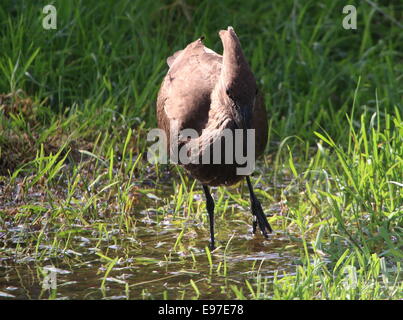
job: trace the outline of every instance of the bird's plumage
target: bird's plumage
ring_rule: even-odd
[[[157,115],[159,127],[166,132],[168,139],[168,150],[170,150],[169,142],[173,123],[178,131],[191,128],[197,131],[199,138],[182,142],[202,145],[201,150],[209,145],[210,141],[218,138],[223,129],[233,130],[240,127],[239,121],[233,107],[231,98],[242,106],[250,116],[249,128],[256,129],[255,138],[256,156],[263,154],[267,141],[267,117],[262,95],[258,93],[255,78],[243,54],[239,40],[232,28],[221,30],[219,34],[224,46],[223,56],[204,46],[201,38],[193,42],[167,59],[169,70],[162,83],[157,100]],[[206,185],[232,185],[244,177],[236,174],[237,163],[229,164],[188,164],[184,166],[191,175]]]

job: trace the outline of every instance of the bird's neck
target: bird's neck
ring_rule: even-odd
[[[209,113],[209,120],[207,124],[206,128],[213,129],[221,129],[228,128],[232,119],[231,106],[229,99],[225,91],[225,83],[223,77],[220,77],[216,85],[211,94],[211,101]]]
[[[224,102],[225,97],[221,93],[219,85],[213,90],[211,96],[211,101],[209,113],[208,118],[209,119],[205,127],[202,131],[199,137],[195,139],[191,139],[188,143],[190,147],[197,146],[202,150],[210,145],[222,137],[224,129],[234,129],[233,121],[231,116],[230,111],[226,106],[229,104]]]

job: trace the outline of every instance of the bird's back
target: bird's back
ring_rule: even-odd
[[[208,124],[212,92],[219,80],[223,61],[223,57],[203,45],[201,39],[191,43],[184,49],[177,52],[167,59],[169,70],[162,83],[157,100],[157,112],[158,126],[166,132],[168,140],[167,151],[170,151],[170,123],[176,120],[177,130],[194,129],[200,136]],[[231,185],[243,178],[236,175],[236,165],[219,164],[221,165],[207,164],[192,165],[185,166],[193,177],[208,185]],[[267,142],[267,117],[262,95],[259,93],[252,111],[252,128],[256,129],[255,136],[256,157],[262,154]]]
[[[166,60],[170,67],[168,72],[164,79],[159,92],[157,102],[157,112],[158,124],[160,128],[165,130],[169,135],[169,129],[170,121],[178,121],[178,130],[191,128],[196,130],[200,135],[207,123],[211,100],[211,93],[219,77],[221,69],[222,57],[204,46],[200,38]]]

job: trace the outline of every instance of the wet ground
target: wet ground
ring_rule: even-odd
[[[217,213],[216,228],[217,249],[210,254],[206,248],[210,241],[206,213],[198,217],[176,215],[151,209],[150,200],[142,209],[133,210],[132,220],[134,224],[127,230],[118,222],[119,216],[93,220],[88,224],[79,221],[72,225],[36,223],[33,218],[24,220],[19,225],[7,220],[0,231],[0,299],[45,299],[49,298],[66,299],[182,299],[224,299],[235,298],[240,291],[247,297],[251,296],[247,281],[255,288],[270,284],[276,271],[281,278],[282,272],[292,273],[298,263],[299,249],[290,239],[289,235],[283,234],[279,226],[273,225],[276,230],[267,241],[260,234],[252,235],[251,216],[249,212],[230,204],[225,213]],[[200,193],[193,195],[201,203]]]

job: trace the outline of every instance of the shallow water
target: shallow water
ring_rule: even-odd
[[[42,225],[28,219],[18,225],[12,219],[5,223],[0,232],[0,299],[114,299],[193,299],[225,299],[236,298],[235,290],[241,290],[246,297],[251,297],[246,280],[255,287],[257,278],[264,285],[270,285],[276,271],[280,278],[283,272],[293,273],[299,261],[299,247],[274,224],[275,232],[266,240],[260,234],[252,235],[251,212],[230,204],[223,217],[216,213],[216,249],[211,255],[211,264],[206,251],[209,241],[208,220],[192,217],[175,216],[168,212],[162,213],[152,209],[154,203],[170,193],[168,189],[150,195],[135,209],[132,217],[136,224],[126,231],[119,222],[119,215],[90,221],[88,226],[79,221],[72,225]],[[195,194],[195,201],[203,201],[199,194]],[[270,210],[277,210],[274,203]],[[269,204],[262,204],[269,210]]]
[[[208,235],[202,234],[202,241],[195,230],[191,230],[183,236],[182,245],[174,251],[175,242],[181,230],[167,224],[158,228],[145,224],[137,226],[136,238],[125,237],[114,244],[107,240],[99,242],[99,238],[93,238],[84,232],[73,239],[75,250],[66,250],[54,253],[54,258],[36,258],[35,255],[10,258],[0,257],[0,298],[34,299],[49,297],[49,290],[42,290],[45,276],[39,271],[44,268],[48,269],[54,266],[47,274],[54,272],[57,285],[57,298],[74,299],[103,298],[118,299],[135,298],[180,298],[223,299],[235,297],[230,285],[245,287],[245,279],[253,282],[258,273],[262,279],[272,279],[275,270],[291,272],[297,259],[297,252],[290,247],[288,238],[277,232],[267,241],[260,236],[251,236],[245,225],[236,225],[233,231],[232,238],[227,250],[222,246],[212,254],[212,268],[205,251],[205,247],[208,243]],[[106,275],[108,267],[107,262],[96,253],[100,253],[112,259],[118,258],[110,272]],[[191,278],[197,285],[201,295],[198,295],[190,284]],[[52,248],[40,247],[39,252]],[[222,238],[222,232],[218,232],[218,239]],[[113,237],[119,237],[118,231]]]

